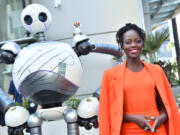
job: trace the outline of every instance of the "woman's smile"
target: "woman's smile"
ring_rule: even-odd
[[[138,53],[138,49],[133,49],[129,51],[133,54],[137,54]]]
[[[139,58],[141,54],[143,46],[143,43],[141,38],[138,33],[134,30],[130,30],[126,32],[125,31],[123,38],[123,46],[124,52],[125,52],[127,57],[130,58]]]

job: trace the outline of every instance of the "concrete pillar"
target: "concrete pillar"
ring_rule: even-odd
[[[144,21],[145,29],[146,33],[152,33],[151,23],[151,19],[149,7],[148,0],[140,0],[142,1],[142,5],[143,11]]]
[[[176,52],[176,57],[178,70],[179,80],[180,78],[180,48],[178,36],[177,24],[176,23],[176,18],[173,18],[172,21],[172,25],[173,33],[174,41]]]

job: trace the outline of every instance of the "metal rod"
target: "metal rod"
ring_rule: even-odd
[[[18,44],[23,44],[28,43],[28,44],[32,43],[37,42],[37,39],[33,37],[27,37],[25,38],[24,38],[12,40],[10,41],[16,42]],[[0,42],[0,47],[7,42],[8,41],[2,41],[4,42]]]
[[[22,0],[23,9],[26,7],[25,0]]]
[[[42,135],[41,127],[42,125],[42,119],[36,114],[31,114],[27,122],[28,126],[30,130],[30,135]]]
[[[77,111],[73,109],[69,108],[66,110],[65,109],[64,115],[64,119],[67,124],[67,131],[68,135],[79,135],[79,127],[77,121],[78,118]]]

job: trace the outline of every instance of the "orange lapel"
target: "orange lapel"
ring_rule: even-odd
[[[112,85],[111,85],[112,87],[111,92],[114,92],[114,95],[117,96],[113,99],[115,99],[115,106],[114,104],[111,108],[111,112],[113,112],[110,114],[115,115],[111,117],[113,118],[111,125],[112,125],[112,131],[113,131],[115,135],[117,134],[118,135],[120,134],[120,130],[123,117],[123,98],[124,92],[123,94],[124,86],[124,76],[126,65],[126,60],[123,64],[116,68],[118,69],[114,70],[114,75],[112,79],[113,79],[112,81]],[[116,108],[119,107],[119,109]]]
[[[116,94],[118,98],[117,97],[119,105],[122,105],[123,101],[123,96],[124,82],[125,71],[126,65],[126,61],[118,68],[117,69],[114,74],[113,82],[112,83],[112,87],[114,88],[115,94]]]
[[[150,64],[143,62],[145,66],[146,66],[154,81],[157,89],[164,104],[168,114],[168,117],[169,121],[172,120],[172,108],[170,108],[170,102],[173,102],[170,100],[168,100],[169,95],[166,95],[167,91],[169,91],[165,88],[164,84],[165,85],[162,78],[164,77],[161,75],[161,71],[156,68]],[[174,133],[174,129],[172,128],[174,128],[172,124],[173,123],[172,121],[170,125],[169,123],[169,134],[173,135],[177,135],[175,134]],[[164,82],[167,83],[169,82]],[[179,135],[179,133],[177,134]]]

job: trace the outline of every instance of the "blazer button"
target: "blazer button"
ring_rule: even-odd
[[[117,114],[117,112],[112,113],[116,116]]]
[[[165,102],[165,106],[168,106],[168,102]]]
[[[171,116],[169,119],[170,123],[172,120]]]

